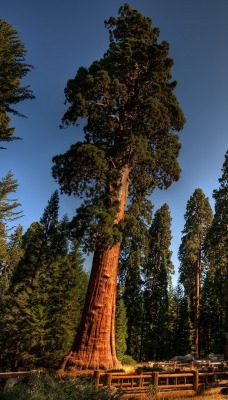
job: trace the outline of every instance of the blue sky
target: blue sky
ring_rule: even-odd
[[[81,1],[69,0],[2,0],[0,18],[12,25],[17,31],[27,50],[27,62],[33,65],[34,69],[23,82],[30,85],[37,99],[19,104],[18,109],[29,118],[13,118],[12,125],[16,127],[15,135],[20,136],[23,140],[9,143],[6,150],[0,152],[0,179],[11,169],[19,184],[17,196],[22,204],[24,216],[19,222],[27,229],[32,222],[39,220],[53,191],[58,187],[51,176],[52,157],[67,150],[71,144],[75,142],[80,129],[72,128],[65,130],[59,130],[59,125],[66,108],[64,104],[64,89],[68,79],[73,78],[79,66],[88,67],[93,61],[102,57],[109,44],[108,32],[103,21],[111,16],[117,16],[118,8],[125,3],[118,0],[85,0]],[[177,255],[184,223],[184,216],[187,202],[196,188],[201,188],[208,197],[213,209],[212,191],[218,187],[218,182],[228,143],[228,0],[129,0],[128,3],[145,15],[152,18],[153,26],[160,28],[160,40],[167,40],[170,45],[170,55],[174,61],[172,72],[173,78],[179,82],[175,93],[186,116],[187,122],[179,137],[182,145],[179,161],[182,171],[180,180],[165,191],[155,191],[152,197],[154,211],[166,202],[169,206],[172,218],[172,240],[173,261],[177,271],[179,266]],[[71,218],[77,206],[77,200],[61,195],[60,210],[61,215],[67,213]]]

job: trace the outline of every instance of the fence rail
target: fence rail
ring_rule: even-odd
[[[154,391],[157,397],[166,397],[182,395],[193,395],[210,388],[216,387],[220,387],[228,385],[228,371],[216,372],[200,372],[196,369],[191,371],[185,371],[176,373],[174,372],[167,373],[161,372],[155,372],[135,374],[117,373],[104,373],[100,371],[94,371],[94,377],[95,385],[98,389],[103,386],[110,386],[119,389],[123,392],[123,397],[133,393],[134,395],[141,394],[147,394]]]

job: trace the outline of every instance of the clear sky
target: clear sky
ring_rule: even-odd
[[[58,186],[51,176],[52,157],[67,150],[71,144],[77,141],[78,128],[59,129],[59,125],[66,108],[64,104],[64,89],[68,80],[74,77],[77,70],[80,66],[88,67],[93,61],[102,57],[109,44],[108,31],[104,26],[104,20],[112,16],[117,16],[118,10],[125,1],[113,0],[1,0],[0,18],[12,25],[17,31],[27,50],[26,61],[34,66],[34,70],[26,77],[24,84],[29,84],[37,99],[19,104],[17,109],[28,117],[27,119],[15,117],[11,125],[16,127],[15,135],[20,136],[23,140],[9,143],[6,150],[0,152],[0,178],[4,177],[8,171],[12,171],[19,184],[17,196],[22,205],[24,217],[18,221],[27,229],[33,221],[39,221],[51,195]],[[175,93],[188,121],[180,135],[182,146],[179,161],[182,171],[180,180],[165,191],[155,191],[152,197],[155,211],[165,203],[169,204],[172,220],[172,240],[173,261],[177,271],[179,266],[177,256],[184,224],[184,216],[187,202],[196,188],[201,188],[209,199],[213,209],[212,191],[219,186],[218,180],[228,145],[228,0],[129,0],[128,4],[137,9],[144,15],[152,18],[153,26],[160,28],[160,40],[167,40],[170,45],[170,55],[174,61],[172,72],[173,78],[179,82]],[[76,200],[62,195],[60,203],[60,215],[67,213],[72,218],[77,206]]]

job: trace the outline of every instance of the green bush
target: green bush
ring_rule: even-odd
[[[133,365],[137,363],[132,357],[133,356],[127,355],[123,355],[121,359],[120,360],[123,365]]]
[[[41,375],[39,376],[35,374],[28,379],[15,385],[14,387],[5,389],[6,390],[0,389],[0,399],[3,400],[115,400],[120,400],[120,393],[116,391],[113,391],[109,388],[96,389],[92,382],[88,382],[88,380],[77,378],[71,378],[67,377],[61,378],[54,378],[47,375]]]

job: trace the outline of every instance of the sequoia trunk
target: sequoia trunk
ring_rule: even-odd
[[[120,367],[121,363],[117,360],[115,344],[115,321],[116,299],[116,291],[118,267],[118,262],[121,244],[118,243],[112,247],[107,249],[97,248],[94,253],[92,268],[82,317],[71,351],[64,359],[59,371],[66,370],[70,372],[76,369],[111,369]],[[116,195],[114,200],[118,199],[119,203],[119,211],[114,224],[119,223],[124,217],[128,191],[129,179],[129,168],[125,166],[121,172],[121,177]]]

